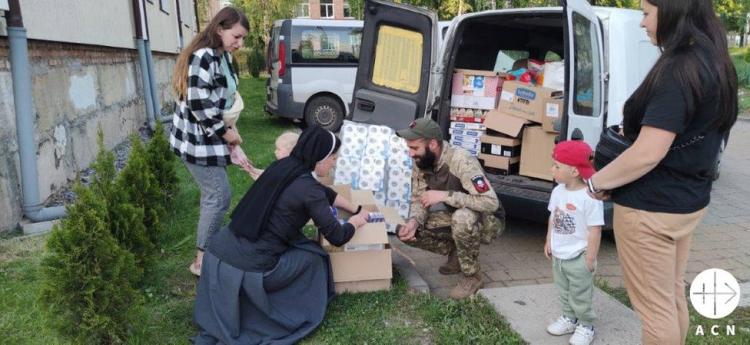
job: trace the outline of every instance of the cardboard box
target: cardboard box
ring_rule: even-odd
[[[379,223],[368,223],[357,229],[350,241],[342,247],[336,247],[330,244],[323,236],[319,236],[319,243],[329,254],[333,273],[333,277],[336,293],[351,292],[365,292],[390,289],[390,285],[392,277],[392,264],[391,251],[386,230],[386,222],[391,222],[403,223],[402,218],[394,219],[391,212],[383,212],[387,221]],[[362,205],[367,211],[381,212],[377,205],[371,191],[363,190],[353,190],[347,185],[333,185],[332,188],[341,196],[347,198],[355,205]],[[339,210],[344,219],[349,216],[346,212]]]
[[[486,134],[480,137],[481,147],[481,153],[485,154],[508,157],[516,157],[520,156],[521,150],[521,139],[502,136],[487,135]]]
[[[486,126],[484,124],[480,123],[474,123],[462,122],[452,121],[450,127],[450,129],[459,130],[473,130],[484,131],[486,130]]]
[[[452,140],[451,139],[450,144],[454,146],[469,150],[479,151],[481,147],[481,143],[478,140],[474,142],[472,141],[464,141]]]
[[[542,129],[548,132],[555,133],[560,133],[554,129],[556,123],[560,123],[564,105],[564,98],[550,98],[545,100],[545,115],[542,119]]]
[[[493,131],[516,138],[521,136],[523,127],[532,122],[516,117],[507,115],[497,110],[489,111],[485,120],[485,125],[487,126],[488,132]]]
[[[497,104],[497,100],[498,92],[502,84],[501,78],[497,72],[473,70],[455,69],[453,74],[452,85],[451,106],[476,109],[494,109]]]
[[[498,169],[495,171],[489,170],[489,172],[497,173],[502,175],[517,174],[519,171],[519,165],[520,157],[505,157],[480,153],[477,158],[482,161],[482,165],[484,166],[486,170],[490,169]]]
[[[484,123],[485,118],[477,117],[454,116],[453,115],[452,117],[451,115],[450,120],[454,122],[471,123],[475,123],[480,124]]]
[[[481,137],[485,132],[484,130],[464,129],[459,129],[449,128],[449,133],[451,136],[458,135],[456,136],[475,137]]]
[[[503,86],[498,107],[503,113],[538,123],[542,123],[545,112],[545,99],[562,97],[562,91],[556,91],[552,89],[522,83],[515,81],[507,81]]]
[[[551,167],[553,163],[552,154],[555,139],[557,134],[546,132],[539,126],[529,126],[524,129],[521,150],[520,175],[552,181],[553,177],[551,171]]]

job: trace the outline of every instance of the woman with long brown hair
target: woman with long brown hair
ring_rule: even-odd
[[[641,23],[652,43],[662,49],[662,54],[641,85],[626,102],[623,113],[623,133],[634,143],[618,157],[590,178],[589,188],[599,199],[606,196],[597,190],[610,190],[614,206],[614,231],[625,284],[630,300],[642,322],[642,344],[684,344],[688,330],[689,322],[684,280],[693,232],[706,212],[710,199],[714,167],[721,143],[736,120],[738,111],[736,73],[728,52],[726,33],[714,11],[711,0],[641,0],[641,6],[644,16]]]
[[[232,108],[241,102],[236,92],[238,80],[237,74],[232,66],[230,53],[241,47],[249,29],[248,20],[242,12],[232,7],[225,7],[217,13],[205,29],[196,35],[189,45],[182,51],[176,62],[172,84],[177,97],[170,142],[173,151],[181,158],[201,190],[200,207],[200,216],[197,227],[196,258],[189,268],[193,274],[200,275],[202,260],[209,236],[218,230],[229,207],[231,194],[225,166],[233,163],[238,164],[247,170],[251,165],[238,145],[243,141],[227,115],[236,111]]]

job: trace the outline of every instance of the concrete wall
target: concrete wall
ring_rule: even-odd
[[[146,123],[143,89],[141,83],[137,51],[96,46],[37,41],[29,41],[33,95],[33,111],[36,127],[35,140],[37,144],[40,199],[44,200],[61,187],[75,179],[77,172],[89,166],[95,157],[98,127],[103,129],[106,148],[113,148]],[[0,231],[14,227],[21,218],[21,192],[11,75],[9,69],[7,40],[0,37],[0,122],[4,124],[0,128]],[[172,111],[173,103],[169,85],[176,55],[172,54],[157,54],[153,57],[161,108],[166,112]]]

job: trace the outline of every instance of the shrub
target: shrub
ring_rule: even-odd
[[[146,159],[150,170],[157,180],[157,184],[161,187],[163,194],[162,202],[165,209],[170,208],[173,199],[177,192],[178,180],[175,168],[176,157],[173,153],[164,131],[164,127],[161,123],[157,123],[154,133],[146,149]]]
[[[123,343],[126,339],[134,308],[141,300],[133,286],[139,275],[136,268],[133,254],[120,247],[115,239],[107,228],[107,213],[105,201],[96,193],[79,185],[75,188],[77,199],[68,209],[68,218],[63,220],[61,224],[54,227],[47,242],[47,255],[42,259],[41,270],[43,275],[40,302],[50,324],[60,335],[77,344],[104,344]]]
[[[126,196],[126,200],[144,211],[143,220],[147,234],[152,243],[158,247],[160,235],[162,233],[163,225],[160,219],[160,215],[164,214],[165,210],[163,205],[164,195],[155,176],[151,171],[148,164],[146,152],[140,138],[135,135],[131,137],[131,151],[127,163],[118,176],[115,182]]]
[[[99,151],[96,159],[92,166],[95,172],[90,188],[104,201],[106,213],[105,222],[107,228],[123,248],[134,254],[136,267],[139,271],[139,279],[143,270],[148,270],[152,264],[156,252],[156,248],[149,238],[144,223],[144,210],[130,203],[122,186],[115,183],[116,172],[114,163],[115,157],[113,153],[105,149],[103,142],[103,135],[100,129],[98,140]]]
[[[263,54],[261,50],[257,48],[253,48],[249,53],[248,58],[247,56],[247,61],[251,76],[254,78],[258,78],[261,72],[265,67],[265,59]]]

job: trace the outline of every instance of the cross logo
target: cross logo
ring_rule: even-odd
[[[715,268],[711,268],[703,271],[695,277],[690,287],[690,301],[698,313],[707,318],[714,319],[719,319],[725,317],[733,312],[739,304],[740,288],[738,283],[734,276],[725,270]]]

